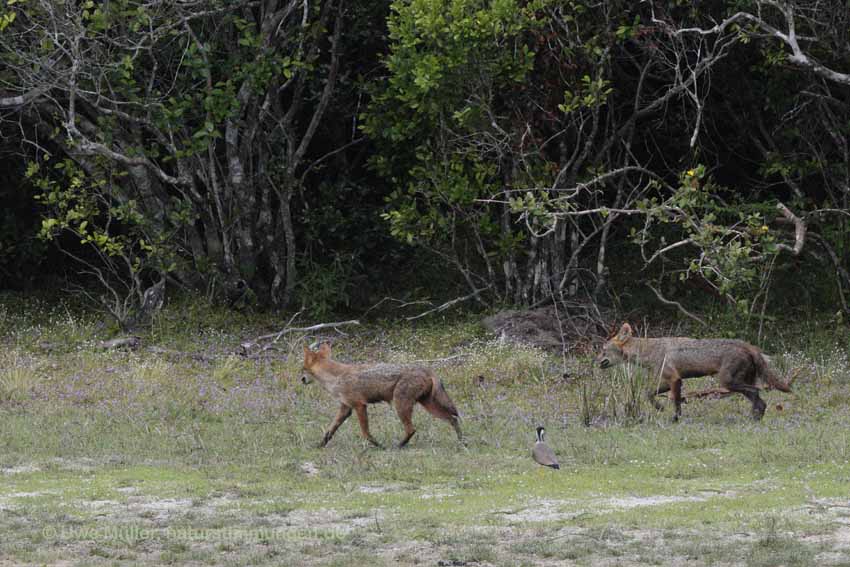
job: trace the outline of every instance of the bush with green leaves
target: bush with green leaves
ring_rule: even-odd
[[[157,225],[141,213],[138,203],[132,199],[126,199],[121,191],[114,188],[124,175],[109,168],[109,162],[104,161],[86,171],[69,158],[53,160],[47,155],[42,162],[29,162],[26,174],[35,192],[34,199],[42,206],[43,216],[39,237],[45,241],[56,241],[61,234],[68,233],[79,241],[64,251],[81,265],[81,272],[90,278],[86,286],[77,286],[77,291],[88,297],[114,317],[125,331],[142,322],[147,315],[141,312],[146,291],[154,280],[161,280],[176,269],[178,257],[174,234],[158,231]],[[178,227],[192,222],[191,209],[188,205],[180,206],[176,205],[170,212],[172,225]]]

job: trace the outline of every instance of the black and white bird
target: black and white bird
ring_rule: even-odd
[[[533,459],[539,464],[545,466],[555,469],[560,469],[560,466],[552,449],[545,444],[544,439],[544,435],[545,429],[542,427],[537,427],[537,440],[533,447],[532,454]]]

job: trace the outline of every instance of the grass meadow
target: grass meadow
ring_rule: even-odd
[[[800,371],[792,394],[766,392],[767,414],[759,424],[749,419],[749,404],[741,397],[694,400],[684,406],[682,421],[670,424],[671,407],[656,413],[639,395],[645,379],[631,368],[605,372],[592,367],[590,353],[562,357],[488,337],[473,316],[414,322],[374,321],[323,335],[286,335],[269,350],[248,357],[235,354],[243,341],[282,328],[288,319],[224,311],[193,300],[168,305],[135,351],[103,349],[100,341],[114,337],[98,317],[57,303],[3,296],[0,309],[0,566],[15,565],[644,565],[850,565],[850,345],[846,329],[824,322],[766,331],[764,345],[782,371]],[[419,431],[407,449],[379,450],[362,440],[354,417],[344,424],[326,449],[316,448],[337,404],[317,385],[299,382],[302,343],[331,338],[336,358],[346,361],[431,362],[462,414],[466,445],[459,445],[450,427],[418,408],[413,417]],[[391,406],[370,405],[371,432],[382,442],[398,441],[403,429]],[[547,427],[547,440],[562,462],[560,472],[539,467],[529,458],[537,424]],[[684,391],[710,386],[710,380],[689,380]]]

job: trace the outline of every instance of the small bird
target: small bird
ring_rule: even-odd
[[[537,440],[533,447],[532,454],[533,458],[538,464],[556,469],[560,469],[560,466],[552,449],[547,446],[544,441],[544,433],[545,429],[542,427],[537,427]]]

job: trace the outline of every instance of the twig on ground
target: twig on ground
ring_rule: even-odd
[[[714,398],[723,398],[735,394],[736,392],[724,387],[713,387],[689,393],[686,397],[687,399]],[[786,385],[790,387],[791,385],[798,376],[800,372],[800,369],[795,369],[786,383]],[[754,386],[757,390],[767,391],[775,389],[771,384],[758,384]]]
[[[386,302],[392,302],[397,303],[396,308],[399,309],[414,305],[433,305],[433,302],[425,300],[407,301],[387,296],[382,299],[368,309],[363,314],[364,318],[369,313],[381,305]]]
[[[236,352],[243,356],[255,356],[269,349],[281,339],[285,334],[292,333],[307,333],[318,330],[331,328],[342,334],[339,327],[355,325],[360,325],[360,320],[351,320],[317,324],[305,327],[290,327],[293,321],[299,316],[301,311],[292,316],[286,326],[278,332],[259,336],[252,340],[241,343]],[[251,352],[258,347],[260,349],[256,352]],[[263,341],[270,341],[262,345]]]
[[[304,332],[309,332],[329,328],[339,331],[338,327],[353,325],[360,325],[360,320],[349,320],[345,321],[318,324],[306,327],[298,327],[286,328],[276,333],[261,336],[256,338],[255,341],[260,341],[269,339],[273,339],[272,342],[277,342],[285,333]]]
[[[405,320],[412,321],[436,312],[442,312],[457,304],[479,296],[483,292],[493,286],[491,285],[483,288],[477,289],[468,295],[453,299],[444,303],[439,306],[414,316],[406,317]]]
[[[146,351],[157,355],[172,356],[180,358],[188,358],[204,362],[214,362],[218,359],[227,356],[231,356],[230,354],[222,355],[208,354],[197,352],[187,352],[160,347],[155,345],[145,348]]]
[[[126,348],[133,350],[137,348],[141,345],[141,338],[137,336],[131,336],[129,337],[125,337],[104,341],[99,344],[100,348],[107,350],[109,349]]]
[[[683,401],[692,399],[711,398],[721,398],[729,396],[736,393],[726,388],[716,387],[687,393],[687,396],[683,396]],[[763,388],[757,386],[758,390]]]
[[[459,353],[461,354],[453,355],[448,357],[435,359],[424,359],[411,361],[411,363],[437,363],[446,362],[460,358],[470,356],[470,353]]]

